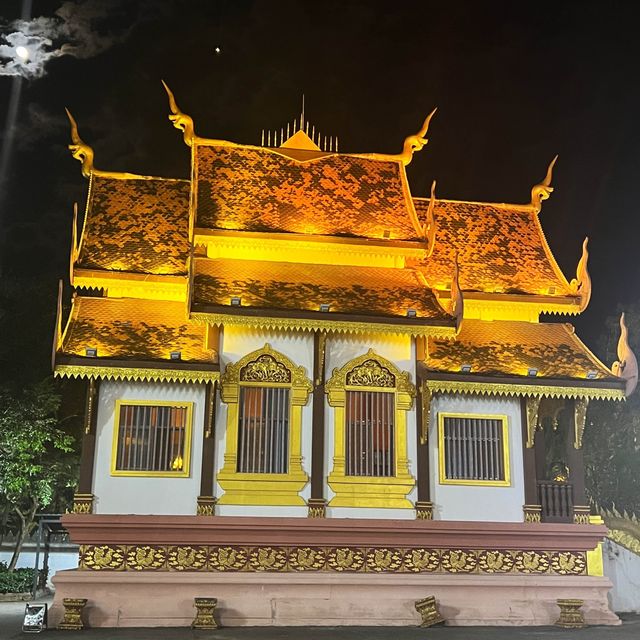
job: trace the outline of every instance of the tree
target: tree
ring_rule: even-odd
[[[640,388],[636,390],[625,402],[608,402],[600,401],[590,403],[584,438],[586,487],[592,501],[607,508],[615,504],[620,511],[624,510],[640,515]],[[606,364],[617,360],[616,349],[620,330],[618,314],[607,319],[607,330],[600,339],[599,350]],[[630,347],[640,356],[640,303],[625,309],[625,320],[629,330]]]
[[[17,520],[17,542],[8,568],[14,570],[24,541],[35,527],[35,516],[39,508],[47,507],[65,490],[69,491],[75,482],[77,461],[74,438],[61,429],[57,416],[61,397],[56,393],[53,380],[46,380],[21,391],[10,390],[6,388],[0,389],[0,497],[6,508]]]

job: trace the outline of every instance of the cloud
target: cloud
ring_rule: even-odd
[[[147,2],[133,3],[122,0],[66,0],[52,17],[41,16],[30,20],[15,20],[0,30],[0,75],[36,78],[45,76],[47,65],[52,59],[68,55],[77,58],[88,58],[96,56],[126,39],[140,21],[149,19],[152,13],[147,10]],[[18,46],[28,50],[28,59],[23,59],[17,53]]]

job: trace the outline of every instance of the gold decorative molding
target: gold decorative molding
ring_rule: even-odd
[[[541,523],[541,517],[542,507],[539,505],[523,505],[524,522],[531,523]]]
[[[590,507],[582,505],[574,505],[573,509],[574,513],[573,518],[574,524],[591,524],[590,515]]]
[[[576,398],[574,401],[574,425],[575,429],[574,438],[574,448],[579,450],[582,446],[583,435],[585,427],[586,416],[589,400],[588,398]]]
[[[583,242],[582,249],[582,254],[577,266],[576,277],[570,283],[571,292],[580,299],[579,308],[580,312],[584,311],[587,307],[590,301],[592,288],[590,275],[588,271],[588,259],[589,255],[588,248],[589,237],[586,237]]]
[[[441,326],[417,325],[355,321],[295,318],[285,317],[259,317],[218,313],[196,312],[191,312],[189,318],[195,322],[213,325],[239,326],[272,330],[293,330],[313,332],[317,330],[330,331],[336,333],[370,334],[373,329],[378,333],[398,335],[447,337],[455,337],[456,329],[452,326]]]
[[[99,365],[73,365],[57,364],[54,371],[55,377],[119,380],[179,382],[193,383],[212,382],[218,380],[220,375],[218,371],[207,371],[126,367],[114,367]]]
[[[626,382],[625,395],[627,398],[632,394],[636,387],[638,382],[638,365],[636,357],[634,353],[631,349],[628,340],[628,330],[625,321],[625,314],[622,313],[619,321],[621,330],[620,337],[618,342],[617,351],[618,360],[612,364],[612,372]]]
[[[216,497],[212,496],[198,496],[197,499],[196,511],[196,515],[203,516],[215,516],[215,506],[217,502]]]
[[[77,514],[93,514],[94,499],[95,498],[93,494],[87,494],[75,493],[73,498],[72,513]]]
[[[352,386],[358,390],[362,388],[376,390],[392,388],[409,397],[402,398],[403,408],[410,409],[416,394],[416,389],[409,379],[409,373],[401,371],[397,366],[390,361],[376,354],[373,350],[369,349],[366,354],[354,358],[340,368],[335,368],[331,377],[324,386],[329,396],[329,403],[333,406],[343,406],[346,401],[345,387]]]
[[[323,498],[309,498],[307,502],[308,508],[308,518],[326,518],[326,511],[327,501]]]
[[[109,545],[81,545],[79,551],[79,570],[84,571],[188,571],[211,572],[301,572],[305,571],[385,573],[492,574],[498,573],[550,575],[586,575],[586,556],[585,552],[488,549],[454,549],[409,547],[324,546],[320,547],[294,546],[283,547],[235,545],[220,546],[208,545]]]
[[[416,501],[415,505],[416,515],[416,519],[421,520],[433,520],[433,503],[429,501]]]
[[[539,407],[541,400],[541,396],[531,396],[526,398],[527,439],[526,444],[526,448],[532,448],[534,445],[536,431],[538,424],[538,417]]]
[[[424,382],[432,392],[449,393],[465,393],[487,395],[524,396],[524,397],[539,396],[554,398],[581,398],[611,400],[624,400],[623,390],[581,387],[544,385],[536,384],[501,383],[431,379]]]
[[[533,186],[531,192],[531,205],[536,213],[541,212],[542,202],[549,198],[554,189],[551,185],[553,168],[558,158],[557,154],[551,162],[548,167],[546,175],[543,181]]]
[[[420,388],[421,394],[421,409],[422,413],[421,417],[420,434],[420,444],[423,445],[427,444],[428,440],[428,434],[431,416],[431,409],[432,393],[428,386],[423,383]]]
[[[223,467],[218,473],[218,482],[225,492],[218,500],[218,504],[271,505],[306,505],[299,493],[308,481],[308,475],[302,467],[302,406],[306,405],[313,387],[303,366],[298,366],[286,356],[266,344],[262,348],[246,355],[236,362],[227,365],[221,379],[221,398],[227,405],[227,424]],[[289,389],[289,403],[288,464],[286,473],[252,473],[238,472],[238,442],[240,393],[242,387],[272,387]]]

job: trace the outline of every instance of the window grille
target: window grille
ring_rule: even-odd
[[[289,388],[277,387],[241,387],[239,413],[237,471],[241,473],[286,474],[288,470],[289,424]]]
[[[188,457],[187,446],[190,415],[190,405],[161,404],[155,405],[119,404],[117,432],[117,445],[114,470],[124,472],[155,473],[183,475],[188,472]]]
[[[395,394],[388,392],[366,391],[347,391],[346,418],[346,476],[370,476],[383,477],[394,476],[394,424],[395,408],[394,404]]]
[[[507,447],[506,438],[506,419],[499,417],[477,417],[443,416],[441,420],[441,440],[440,445],[444,450],[441,454],[441,480],[450,481],[460,480],[464,481],[491,482],[506,484],[508,480]]]

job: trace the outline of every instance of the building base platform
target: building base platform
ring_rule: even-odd
[[[431,595],[435,596],[446,624],[455,626],[490,625],[532,626],[553,624],[559,617],[558,598],[578,598],[584,601],[583,612],[588,625],[618,625],[621,621],[609,610],[607,595],[612,583],[606,577],[542,575],[504,575],[392,574],[261,572],[212,573],[208,572],[102,572],[70,570],[57,572],[53,579],[56,590],[54,603],[50,613],[50,624],[55,625],[62,616],[62,598],[88,598],[84,613],[85,623],[91,627],[127,627],[190,626],[195,614],[194,597],[217,597],[217,621],[222,626],[417,626],[421,620],[414,606],[415,601]]]

